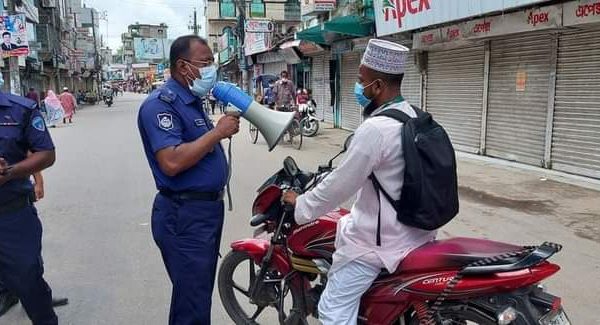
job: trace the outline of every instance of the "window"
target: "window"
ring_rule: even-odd
[[[228,17],[235,18],[236,16],[236,10],[235,3],[231,0],[221,0],[219,3],[219,14],[221,18],[230,18]]]
[[[263,0],[253,0],[250,4],[250,17],[259,17],[263,18],[266,17],[265,9],[265,5]]]

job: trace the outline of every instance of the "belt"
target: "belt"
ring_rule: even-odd
[[[177,192],[166,190],[159,190],[160,194],[171,199],[180,200],[187,200],[210,201],[219,201],[223,200],[224,195],[224,191],[214,192],[207,192],[185,191]]]
[[[26,196],[21,196],[1,205],[0,206],[0,215],[7,214],[9,214],[20,210],[28,206],[32,205],[32,201],[29,196],[25,195]]]

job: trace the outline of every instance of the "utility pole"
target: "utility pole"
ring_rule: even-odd
[[[191,21],[190,24],[188,27],[189,30],[192,30],[194,35],[198,35],[200,26],[198,24],[197,17],[197,13],[196,8],[194,8],[193,15],[193,24]]]
[[[97,41],[95,21],[94,8],[90,8],[91,12],[92,27],[92,31],[94,44],[94,69],[96,70],[97,78],[97,83],[95,91],[96,90],[97,94],[100,94],[99,88],[101,83],[101,78],[100,74],[98,58],[99,56],[98,54]]]
[[[237,26],[238,45],[240,48],[238,52],[240,56],[239,60],[244,62],[244,67],[242,70],[242,89],[247,91],[248,94],[251,94],[250,83],[250,75],[248,71],[247,67],[245,63],[245,52],[244,48],[245,44],[245,35],[246,13],[246,0],[234,0],[239,12]]]
[[[20,72],[19,64],[17,56],[9,56],[9,67],[10,81],[11,93],[18,95],[22,95],[21,87]],[[8,4],[9,8],[9,14],[12,15],[16,14],[16,7],[15,0],[9,0]]]

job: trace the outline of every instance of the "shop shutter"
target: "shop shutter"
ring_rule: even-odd
[[[413,105],[420,107],[421,105],[421,75],[416,64],[415,60],[415,56],[412,51],[407,58],[406,62],[406,66],[401,89],[401,93],[406,100]]]
[[[479,151],[484,81],[484,45],[475,45],[475,46],[428,53],[428,64],[426,90],[426,108],[433,116],[447,131],[456,149],[475,153]]]
[[[552,149],[552,168],[559,170],[597,178],[600,178],[600,26],[593,29],[579,30],[561,35],[559,39],[559,52],[558,57]]]
[[[275,62],[273,63],[265,63],[263,68],[264,70],[263,74],[267,74],[274,75],[278,77],[280,77],[282,71],[287,70],[287,64],[284,62]]]
[[[340,100],[341,108],[341,125],[343,129],[354,130],[360,125],[362,118],[362,109],[357,102],[354,93],[354,86],[358,79],[357,78],[360,61],[361,53],[357,52],[353,52],[342,55],[342,59]]]
[[[542,166],[544,153],[551,52],[551,36],[541,34],[529,34],[516,36],[504,39],[491,41],[490,72],[486,147],[486,154],[492,156],[534,165]]]
[[[311,88],[313,93],[313,97],[317,104],[317,117],[330,123],[333,123],[333,113],[331,105],[331,99],[329,77],[329,65],[330,55],[328,51],[326,54],[314,56],[312,60],[311,79]]]

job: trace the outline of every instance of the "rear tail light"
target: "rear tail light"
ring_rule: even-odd
[[[554,297],[554,298],[551,305],[551,310],[553,311],[557,311],[561,308],[562,304],[561,298],[559,297]]]

